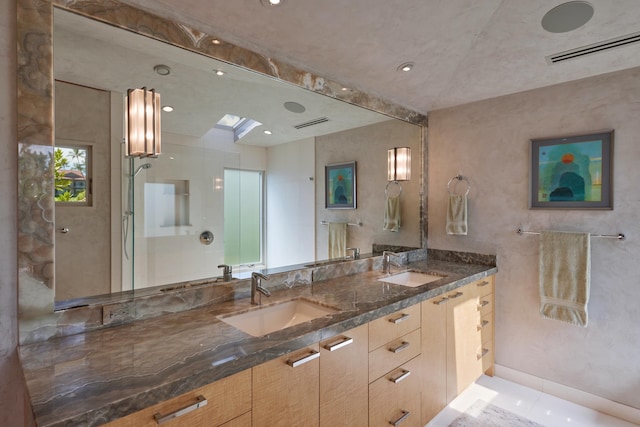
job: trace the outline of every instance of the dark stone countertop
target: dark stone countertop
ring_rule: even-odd
[[[498,272],[496,267],[436,260],[412,262],[406,268],[447,274],[444,278],[419,287],[413,288],[379,282],[381,271],[369,271],[274,292],[271,298],[262,297],[263,305],[301,297],[340,309],[339,313],[288,328],[259,338],[253,337],[219,320],[218,316],[251,308],[248,297],[155,318],[50,340],[20,347],[20,356],[37,426],[94,426],[119,418],[259,364],[325,339],[362,324]]]

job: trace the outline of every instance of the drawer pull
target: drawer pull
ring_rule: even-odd
[[[410,317],[410,314],[401,314],[399,317],[388,319],[389,322],[395,324],[400,323],[406,320]]]
[[[402,422],[403,422],[410,416],[410,412],[409,411],[401,410],[402,414],[397,420],[393,421],[389,421],[389,424],[395,427],[399,426]]]
[[[462,292],[456,292],[456,293],[448,297],[450,299],[455,299],[460,297],[464,295],[463,294]]]
[[[478,324],[478,330],[480,330],[489,324],[489,321],[487,320],[482,320],[480,324],[479,326]]]
[[[434,304],[436,305],[440,305],[446,302],[449,298],[447,297],[443,297],[443,298],[437,301],[433,301]]]
[[[483,287],[489,285],[489,281],[483,281],[476,286],[480,287]]]
[[[407,370],[403,370],[401,374],[399,376],[395,377],[389,378],[389,382],[390,381],[396,384],[400,382],[405,379],[411,375],[411,372]]]
[[[410,343],[405,341],[403,341],[400,345],[394,348],[389,348],[389,351],[393,353],[398,353],[404,350],[410,346]]]
[[[490,304],[490,302],[486,300],[482,300],[481,302],[480,300],[480,303],[478,307],[478,309],[480,309]]]
[[[483,348],[481,349],[481,353],[477,355],[477,359],[479,360],[483,358],[483,357],[489,353],[489,349]]]
[[[157,424],[159,425],[174,419],[191,412],[203,406],[207,405],[208,401],[204,396],[200,395],[196,397],[196,402],[193,404],[166,415],[162,415],[159,413],[154,414],[153,417]]]
[[[342,338],[342,339],[336,342],[329,344],[327,344],[323,347],[327,350],[332,352],[353,343],[353,338],[345,337]]]
[[[295,360],[287,360],[287,364],[292,367],[296,367],[302,365],[315,359],[319,357],[320,357],[320,353],[318,352],[319,351],[311,350],[308,355],[307,355]]]

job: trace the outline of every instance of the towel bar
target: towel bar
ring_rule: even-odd
[[[356,222],[358,223],[347,223],[348,226],[361,226],[364,224],[360,221]],[[330,222],[324,220],[319,223],[322,225],[328,225],[329,223]]]
[[[627,238],[626,237],[623,233],[619,233],[615,235],[602,235],[592,234],[590,237],[606,238],[615,239],[623,241]],[[521,228],[518,228],[516,232],[520,235],[528,234],[533,235],[540,235],[541,233],[539,232],[522,230]]]

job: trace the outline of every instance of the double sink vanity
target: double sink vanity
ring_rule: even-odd
[[[493,373],[493,314],[495,262],[473,263],[464,256],[432,256],[431,250],[427,260],[412,261],[387,275],[381,271],[381,257],[347,261],[351,274],[332,277],[328,272],[338,267],[332,265],[313,268],[311,284],[279,286],[274,278],[262,285],[271,289],[271,297],[262,296],[262,305],[252,305],[247,295],[248,280],[235,280],[234,298],[197,308],[37,342],[20,347],[20,354],[37,426],[103,425],[117,426],[272,426],[276,425],[325,426],[368,426],[387,425],[422,426],[482,373]],[[171,291],[179,298],[180,290]]]

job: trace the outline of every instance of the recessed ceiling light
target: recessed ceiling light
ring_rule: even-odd
[[[269,135],[273,134],[272,133],[272,132],[268,130],[264,130],[264,134]]]
[[[346,87],[342,87],[341,90],[343,91],[347,91],[350,90]]]
[[[284,0],[260,0],[261,4],[266,7],[268,7],[281,6],[284,2]]]
[[[546,31],[553,33],[562,33],[569,32],[581,27],[591,20],[594,14],[594,9],[592,5],[585,1],[571,1],[559,5],[553,8],[546,13],[542,19],[541,24]]]
[[[226,73],[224,71],[220,70],[212,70],[214,71],[216,75],[221,76],[222,76]]]
[[[154,71],[158,74],[162,76],[166,76],[170,74],[171,72],[171,70],[169,66],[163,64],[159,64],[159,65],[154,66]]]
[[[414,63],[410,62],[407,62],[402,64],[397,67],[397,71],[408,72],[412,70],[414,66]]]
[[[220,45],[221,43],[222,42],[218,39],[213,38],[215,39],[212,40],[212,44],[216,45]]]
[[[170,112],[174,111],[174,108],[173,107],[169,105],[166,105],[162,107],[162,110],[166,112]]]

